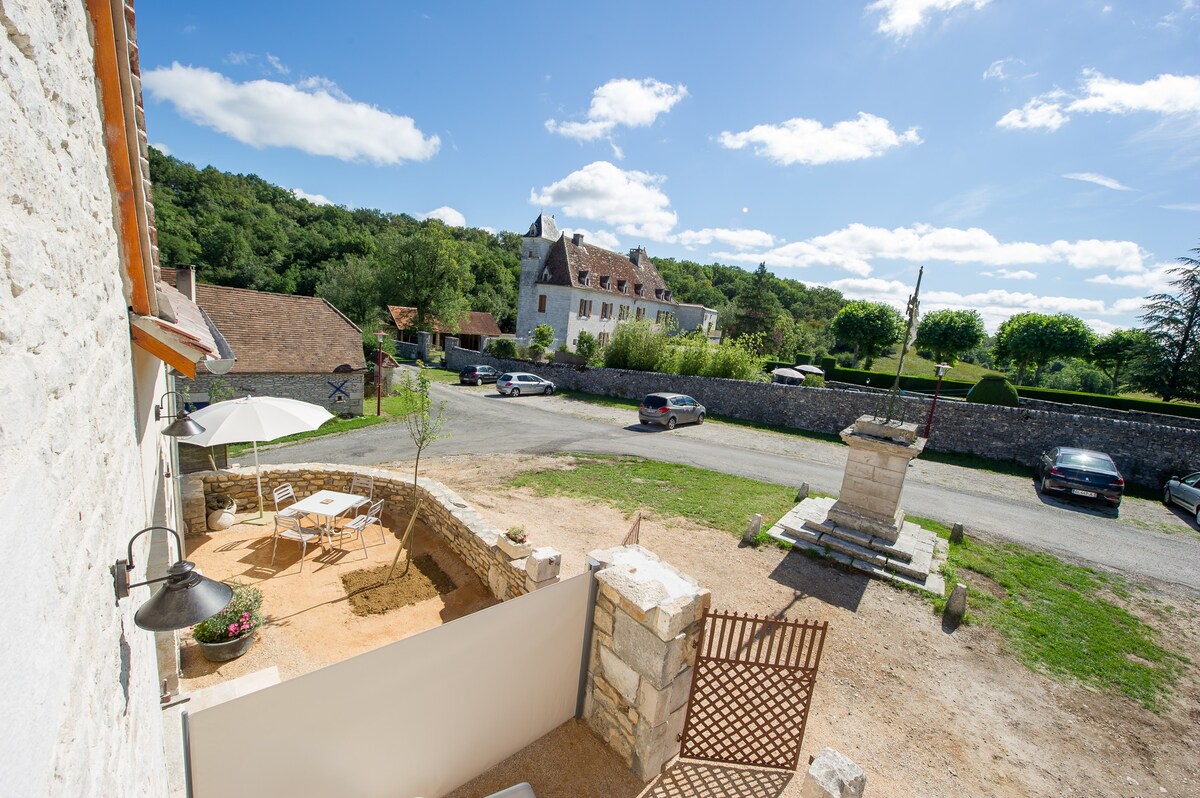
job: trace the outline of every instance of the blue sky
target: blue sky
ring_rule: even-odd
[[[978,308],[990,330],[1017,311],[1073,312],[1100,332],[1136,325],[1144,295],[1167,289],[1163,270],[1200,243],[1200,0],[863,0],[859,2],[467,3],[141,3],[136,17],[150,142],[189,163],[260,176],[315,201],[440,217],[449,223],[523,232],[542,208],[561,226],[618,252],[642,245],[650,254],[754,268],[761,260],[779,275],[902,306],[923,264],[922,309]]]

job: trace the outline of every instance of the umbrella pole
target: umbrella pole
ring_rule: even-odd
[[[257,516],[246,520],[244,523],[248,523],[260,525],[268,523],[268,520],[265,515],[261,484],[261,473],[257,449],[257,441],[253,441],[254,461],[255,465],[258,502],[259,511]]]

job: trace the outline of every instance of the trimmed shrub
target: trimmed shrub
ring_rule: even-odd
[[[514,339],[504,338],[495,338],[488,341],[486,349],[486,354],[501,359],[514,359],[517,354],[517,347]]]
[[[1017,391],[1011,383],[1001,375],[986,375],[979,380],[967,394],[966,401],[970,402],[1012,407],[1018,407],[1019,399]]]

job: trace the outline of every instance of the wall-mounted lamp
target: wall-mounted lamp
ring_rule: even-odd
[[[151,526],[138,531],[129,542],[128,559],[116,561],[110,570],[113,574],[117,600],[127,597],[131,588],[166,580],[167,584],[136,611],[134,621],[138,627],[152,631],[171,631],[191,626],[216,614],[228,605],[233,595],[232,587],[202,576],[194,571],[194,563],[184,560],[181,541],[176,530],[161,526]],[[177,543],[180,559],[168,568],[167,576],[133,584],[129,583],[129,573],[133,566],[133,543],[142,534],[157,529],[169,531]]]
[[[186,437],[199,434],[205,431],[204,427],[195,421],[185,412],[181,410],[177,415],[171,415],[165,412],[165,403],[166,397],[172,394],[178,394],[183,401],[183,395],[178,391],[168,391],[161,396],[159,403],[155,407],[155,421],[163,418],[174,419],[167,427],[162,430],[162,434],[172,437]]]

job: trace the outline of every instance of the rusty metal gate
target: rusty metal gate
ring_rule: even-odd
[[[792,621],[732,613],[713,612],[706,615],[698,641],[697,659],[687,707],[680,757],[686,758],[794,770],[797,766],[828,622]]]

